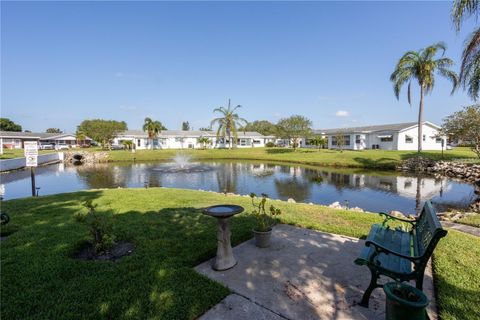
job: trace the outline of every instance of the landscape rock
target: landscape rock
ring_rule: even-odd
[[[290,198],[286,201],[289,203],[296,203],[296,201],[292,198]]]

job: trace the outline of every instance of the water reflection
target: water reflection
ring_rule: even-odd
[[[220,192],[230,192],[239,194],[260,193],[267,193],[273,198],[285,199],[292,198],[299,202],[311,202],[323,204],[347,200],[351,206],[356,206],[372,211],[384,211],[397,210],[407,213],[413,213],[428,199],[433,199],[440,211],[447,207],[466,207],[474,197],[472,186],[454,181],[444,177],[418,176],[389,172],[333,169],[258,163],[216,161],[196,164],[209,166],[212,170],[188,172],[170,172],[166,170],[152,170],[170,164],[154,163],[125,163],[101,164],[86,166],[65,166],[61,164],[37,168],[37,185],[41,187],[39,194],[43,195],[87,189],[130,187],[171,187],[210,190]],[[5,187],[5,199],[30,196],[30,174],[28,170],[22,170],[0,175],[0,181]]]

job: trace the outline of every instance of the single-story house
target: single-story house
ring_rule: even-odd
[[[211,141],[205,146],[208,148],[227,148],[229,143],[228,139],[218,138],[215,131],[197,131],[167,130],[163,130],[154,139],[149,139],[148,134],[141,130],[127,130],[118,134],[113,141],[113,145],[121,145],[125,141],[132,141],[136,149],[187,149],[204,148],[203,143],[199,142],[200,137],[206,137]],[[267,142],[274,140],[274,137],[264,136],[257,132],[237,132],[237,142],[236,147],[240,148],[253,147],[264,147]]]
[[[53,148],[70,147],[74,147],[86,145],[90,145],[92,139],[86,136],[84,140],[78,140],[74,134],[62,133],[43,133],[21,132],[0,131],[0,143],[4,148],[13,149],[23,149],[25,141],[35,141],[41,146],[49,145]]]
[[[368,149],[399,150],[418,150],[418,122],[410,122],[408,123],[388,124],[346,128],[340,128],[320,130],[315,130],[314,134],[328,138],[328,148],[334,149],[338,147],[337,139],[343,136],[343,149],[359,150]],[[423,140],[422,147],[423,150],[441,150],[446,147],[446,137],[439,134],[440,127],[432,122],[424,121],[422,129]]]

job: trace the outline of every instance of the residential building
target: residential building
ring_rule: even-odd
[[[198,141],[200,137],[207,137],[211,142],[205,146],[208,148],[228,148],[229,144],[228,139],[218,138],[215,131],[192,131],[170,130],[163,130],[154,138],[151,140],[146,132],[139,130],[127,130],[118,134],[113,141],[113,145],[121,145],[125,141],[132,141],[136,149],[191,149],[204,148],[203,144]],[[275,140],[272,136],[264,136],[257,132],[238,132],[236,147],[240,148],[257,147],[264,147],[267,142]]]
[[[372,149],[395,150],[411,150],[413,151],[418,149],[418,126],[417,122],[411,122],[407,123],[389,124],[346,128],[340,128],[320,130],[314,130],[315,134],[328,138],[328,148],[335,149],[339,147],[337,141],[343,136],[343,149],[357,150]],[[422,130],[423,139],[422,150],[441,150],[446,147],[446,137],[439,134],[440,127],[437,125],[425,120]],[[308,143],[303,143],[308,147]]]
[[[85,140],[79,141],[74,134],[64,133],[43,133],[21,132],[0,131],[0,143],[4,148],[11,149],[23,149],[25,141],[35,141],[41,146],[51,146],[51,148],[56,148],[67,147],[65,148],[76,147],[86,145],[90,145],[92,139],[88,137],[85,138]]]

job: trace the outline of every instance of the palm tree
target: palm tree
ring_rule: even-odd
[[[462,55],[462,62],[460,70],[460,80],[463,87],[468,93],[471,98],[476,101],[479,97],[480,85],[480,28],[478,28],[472,32],[470,36],[466,41]],[[476,0],[455,0],[452,11],[452,18],[457,31],[459,31],[464,18],[474,15],[477,19],[478,17],[480,6],[480,1]]]
[[[203,149],[206,149],[206,146],[211,143],[210,139],[207,137],[202,136],[197,139],[198,143],[202,144]]]
[[[230,99],[228,99],[228,108],[221,107],[214,109],[214,112],[218,112],[222,114],[222,117],[216,118],[211,121],[211,126],[218,124],[217,139],[222,136],[224,140],[227,136],[229,140],[229,149],[233,148],[232,147],[232,136],[236,140],[238,136],[237,133],[237,126],[246,125],[249,123],[241,117],[234,111],[242,107],[238,105],[232,108]]]
[[[320,136],[315,136],[310,139],[310,143],[318,148],[319,151],[320,149],[320,148],[324,146],[328,143],[327,139]]]
[[[151,118],[147,117],[144,119],[143,131],[147,132],[150,146],[153,148],[153,139],[162,131],[160,130],[165,130],[164,127],[160,121],[153,121]],[[151,145],[150,141],[152,141]]]
[[[457,74],[449,69],[454,64],[452,60],[443,56],[447,47],[442,43],[437,43],[420,50],[421,51],[408,51],[402,56],[396,66],[394,71],[391,75],[390,79],[394,85],[395,98],[399,99],[401,87],[408,82],[408,101],[411,106],[411,84],[412,80],[417,80],[420,88],[420,98],[418,120],[418,152],[422,151],[422,140],[423,138],[422,131],[424,104],[424,96],[433,90],[435,78],[435,72],[451,81],[453,85],[452,95],[458,85],[459,81]],[[436,60],[437,51],[442,51],[442,56]]]

